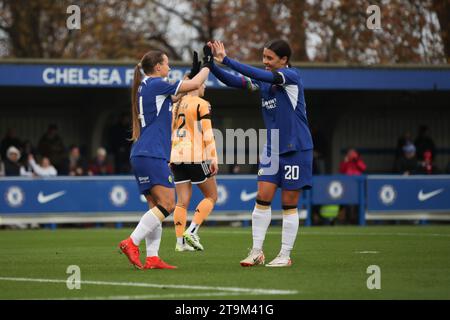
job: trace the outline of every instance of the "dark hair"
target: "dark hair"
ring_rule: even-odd
[[[135,66],[134,73],[133,83],[132,88],[131,106],[132,124],[132,135],[130,140],[134,142],[139,138],[140,134],[140,126],[138,116],[138,109],[137,92],[143,76],[153,72],[155,67],[158,63],[162,63],[164,58],[165,53],[161,51],[157,50],[153,50],[148,52],[144,55],[139,63]]]
[[[289,67],[291,66],[290,61],[289,63],[291,56],[291,49],[289,44],[285,40],[279,39],[273,39],[275,40],[271,40],[265,44],[264,48],[266,48],[272,50],[279,58],[287,57],[287,63]]]

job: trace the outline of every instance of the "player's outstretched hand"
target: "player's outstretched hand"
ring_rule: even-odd
[[[214,59],[211,47],[210,47],[206,44],[205,46],[204,44],[203,51],[204,54],[203,59],[203,66],[201,67],[206,67],[210,69],[212,68],[214,61]]]
[[[199,72],[201,68],[201,63],[198,58],[198,54],[195,50],[193,53],[193,55],[192,66],[189,74],[188,77],[190,79],[194,78]]]
[[[221,41],[216,41],[212,42],[208,42],[208,44],[212,49],[214,57],[214,59],[220,63],[222,63],[224,58],[225,58],[226,54],[225,50],[224,45]]]

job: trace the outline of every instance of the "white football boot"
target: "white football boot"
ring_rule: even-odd
[[[264,265],[265,261],[265,257],[262,250],[256,249],[252,249],[250,252],[248,257],[241,261],[240,260],[240,265],[244,267],[250,267],[258,265]]]
[[[183,236],[186,242],[192,247],[196,250],[201,251],[205,250],[200,242],[200,238],[197,234],[188,232],[184,232]]]
[[[292,265],[292,262],[289,256],[283,255],[280,253],[277,257],[267,264],[264,266],[269,267],[288,267]]]
[[[187,243],[185,243],[181,244],[177,243],[175,249],[176,252],[181,252],[188,251],[188,252],[197,251]]]

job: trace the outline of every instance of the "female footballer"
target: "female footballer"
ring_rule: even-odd
[[[177,198],[177,202],[174,214],[175,231],[177,240],[175,251],[188,251],[203,250],[198,233],[200,226],[212,211],[217,200],[217,187],[214,175],[218,173],[218,165],[214,137],[211,122],[211,108],[209,102],[203,99],[206,85],[202,84],[200,88],[189,92],[181,98],[174,108],[173,113],[171,167],[174,177]],[[185,231],[187,216],[187,211],[192,193],[192,184],[198,186],[205,197],[197,206],[190,227]],[[196,74],[191,74],[187,77],[192,78]]]
[[[266,263],[263,251],[263,244],[266,232],[271,220],[271,203],[278,187],[282,189],[281,196],[283,215],[281,249],[277,257],[265,266],[270,267],[286,267],[292,264],[290,253],[293,248],[296,238],[299,224],[299,219],[297,207],[301,190],[311,188],[312,182],[312,171],[313,145],[306,114],[306,107],[302,81],[297,70],[290,66],[291,48],[285,40],[272,40],[265,45],[263,51],[263,58],[264,70],[240,63],[230,58],[226,54],[224,44],[218,40],[207,44],[212,48],[215,59],[224,65],[241,74],[241,76],[235,76],[214,65],[211,70],[218,79],[227,85],[233,87],[252,90],[259,90],[262,100],[262,112],[267,132],[267,142],[260,158],[258,177],[258,191],[255,206],[252,215],[252,225],[253,247],[248,257],[240,262],[241,266],[253,266]]]
[[[143,216],[130,237],[120,242],[119,248],[127,257],[133,266],[139,269],[172,269],[176,267],[167,264],[158,257],[158,253],[162,230],[161,223],[175,209],[175,199],[173,179],[168,164],[170,158],[171,142],[172,107],[172,96],[200,88],[208,76],[212,61],[212,56],[204,56],[203,67],[193,79],[187,80],[179,80],[172,85],[164,80],[170,71],[169,60],[166,54],[160,51],[149,51],[144,55],[139,63],[135,66],[132,93],[131,113],[132,117],[132,139],[133,143],[130,154],[130,161],[140,192],[145,195],[150,209]],[[144,267],[139,258],[139,245],[145,237],[147,245],[147,257]]]

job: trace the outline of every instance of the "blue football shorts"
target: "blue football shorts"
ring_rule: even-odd
[[[290,152],[282,155],[269,157],[263,155],[259,164],[258,177],[258,181],[264,181],[274,183],[283,190],[297,190],[302,189],[304,190],[312,188],[312,173],[313,151],[312,149],[310,150]]]
[[[145,195],[149,194],[152,187],[156,185],[161,185],[170,188],[174,188],[173,176],[171,171],[166,160],[158,158],[138,156],[130,157],[130,161],[140,192]]]

